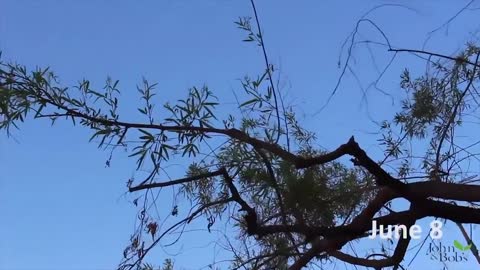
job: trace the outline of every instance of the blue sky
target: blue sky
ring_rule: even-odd
[[[217,0],[193,1],[175,0],[161,1],[123,1],[0,0],[0,46],[4,59],[16,61],[29,67],[50,66],[65,85],[74,85],[83,78],[89,78],[99,89],[107,76],[120,80],[125,119],[140,120],[133,112],[139,101],[135,87],[143,77],[159,83],[157,101],[161,103],[184,96],[189,87],[207,84],[226,106],[235,103],[233,92],[241,91],[238,79],[247,74],[257,74],[264,68],[259,48],[242,42],[245,35],[232,24],[240,16],[251,16],[249,1]],[[94,143],[88,143],[90,132],[80,127],[72,127],[70,122],[60,122],[52,127],[47,121],[27,121],[11,139],[0,135],[0,211],[2,218],[0,225],[0,269],[111,269],[116,266],[133,230],[136,210],[127,200],[125,181],[135,173],[135,162],[120,155],[113,160],[111,168],[104,168],[109,153],[99,150]],[[336,67],[341,45],[353,29],[358,18],[372,7],[382,4],[402,4],[414,10],[396,6],[385,7],[368,16],[382,27],[393,45],[406,48],[420,48],[428,32],[445,22],[447,16],[453,15],[463,4],[450,1],[312,1],[293,2],[269,0],[257,2],[271,62],[281,68],[282,92],[287,103],[295,106],[303,124],[317,132],[319,146],[334,148],[354,135],[364,148],[377,158],[381,155],[373,132],[379,131],[370,120],[380,121],[391,117],[398,102],[393,105],[388,98],[371,89],[367,93],[368,104],[362,101],[362,91],[354,77],[347,76],[329,106],[319,114],[315,114],[329,96],[341,71]],[[471,12],[451,25],[450,32],[439,31],[427,45],[428,49],[448,54],[459,48],[469,38]],[[199,245],[205,240],[209,241],[211,237],[198,236],[178,249],[166,250],[171,253],[183,252],[176,259],[177,265],[190,270],[213,261],[214,247]],[[400,70],[406,65],[421,68],[421,63],[411,56],[401,54],[380,85],[397,97]],[[353,67],[366,86],[378,75],[365,47],[358,47]],[[382,47],[371,46],[381,69],[388,61],[391,54]],[[380,35],[365,24],[360,34],[370,39],[383,42]],[[177,164],[172,174],[181,177],[186,164]],[[474,258],[470,256],[472,264],[456,264],[454,269],[471,269]],[[160,250],[156,252],[159,263],[169,256]],[[433,262],[419,257],[418,268]]]

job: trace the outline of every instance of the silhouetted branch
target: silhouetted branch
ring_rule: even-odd
[[[162,187],[166,187],[181,184],[190,182],[206,178],[218,176],[223,174],[223,173],[222,169],[217,171],[211,172],[203,174],[193,176],[169,181],[156,183],[144,184],[129,188],[129,191],[132,192],[147,189]]]
[[[461,63],[465,63],[471,65],[475,67],[480,67],[480,66],[477,62],[472,62],[467,59],[466,59],[459,57],[453,57],[446,55],[441,54],[427,51],[423,50],[409,49],[395,49],[391,48],[387,51],[396,52],[408,52],[412,53],[425,54],[430,56],[434,56],[442,58],[447,59]]]

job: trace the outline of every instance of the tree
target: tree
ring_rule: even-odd
[[[463,171],[463,163],[477,159],[476,154],[468,152],[469,144],[458,143],[456,133],[468,117],[476,112],[478,93],[475,87],[480,78],[479,63],[480,49],[474,44],[468,44],[460,55],[452,57],[425,51],[394,48],[386,39],[388,50],[395,53],[410,52],[427,55],[429,68],[425,75],[413,76],[407,69],[401,76],[401,88],[405,90],[402,110],[390,121],[382,123],[380,144],[385,147],[385,157],[381,162],[374,161],[353,137],[334,150],[317,149],[315,134],[303,128],[297,119],[293,108],[284,106],[273,80],[274,67],[269,63],[257,13],[253,2],[254,20],[241,17],[235,24],[247,33],[246,42],[252,42],[262,47],[266,70],[256,78],[246,77],[241,82],[245,93],[244,100],[239,104],[242,114],[240,118],[233,114],[221,118],[215,110],[219,102],[208,86],[192,87],[185,98],[174,104],[166,103],[161,109],[168,117],[157,119],[158,106],[152,102],[156,85],[144,80],[138,90],[144,104],[137,109],[144,120],[133,122],[126,121],[119,115],[118,81],[108,79],[103,91],[92,89],[88,80],[84,80],[75,89],[60,85],[55,74],[47,68],[30,71],[22,65],[0,62],[0,128],[7,132],[28,118],[48,118],[54,122],[64,118],[93,131],[91,141],[98,141],[100,147],[111,150],[126,149],[136,161],[136,170],[149,169],[149,175],[140,180],[130,179],[127,184],[129,192],[145,194],[133,203],[139,207],[139,225],[123,255],[124,260],[118,269],[154,268],[143,264],[144,257],[169,233],[185,226],[200,217],[206,219],[208,231],[222,218],[241,238],[230,246],[233,255],[232,269],[300,269],[313,263],[336,259],[352,264],[380,269],[391,266],[399,269],[411,240],[409,236],[397,241],[393,253],[383,252],[380,259],[362,258],[341,251],[342,247],[369,234],[373,221],[382,226],[403,224],[410,228],[421,218],[434,217],[454,221],[463,229],[462,223],[480,224],[480,211],[471,206],[480,200],[480,187],[474,185],[472,175]],[[148,212],[149,190],[177,186],[177,195],[194,206],[170,228],[160,230],[160,221]],[[191,162],[184,178],[161,181],[156,180],[166,165],[177,160]],[[407,146],[415,141],[427,142],[428,148],[418,161],[416,152]],[[391,201],[402,198],[409,202],[409,209],[393,211]],[[171,216],[178,217],[182,211],[177,204],[171,210]],[[166,261],[163,269],[173,269],[173,261]],[[351,157],[351,163],[342,162],[341,157]]]

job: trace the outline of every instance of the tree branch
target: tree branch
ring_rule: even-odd
[[[147,184],[143,184],[133,187],[129,188],[129,192],[133,192],[141,190],[154,188],[171,186],[174,185],[186,183],[202,179],[203,178],[215,177],[216,176],[223,175],[224,172],[221,170],[217,170],[219,171],[210,172],[203,174],[193,176],[174,180],[165,182],[153,183]]]
[[[387,51],[396,52],[408,52],[413,53],[424,54],[432,56],[434,56],[447,59],[454,61],[460,62],[462,63],[466,63],[475,67],[480,67],[480,64],[479,66],[478,62],[472,62],[466,59],[461,58],[457,57],[453,57],[441,54],[430,52],[424,50],[408,49],[392,49],[392,48]]]

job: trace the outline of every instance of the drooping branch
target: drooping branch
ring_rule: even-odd
[[[131,270],[135,268],[142,262],[144,258],[149,252],[152,249],[163,239],[163,237],[173,230],[181,225],[186,223],[190,223],[192,220],[198,216],[204,211],[208,209],[217,205],[226,204],[230,202],[234,201],[233,198],[227,198],[216,201],[211,202],[200,206],[194,211],[188,215],[188,216],[174,224],[167,229],[162,232],[147,248],[142,249],[137,259],[132,263],[126,263],[126,261],[122,262],[119,269],[126,270]]]

